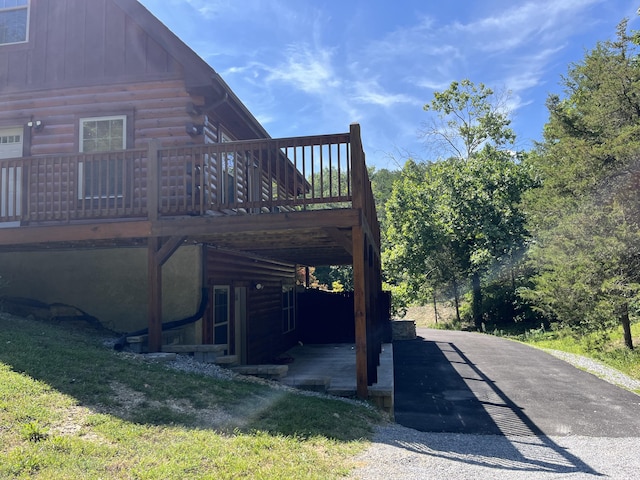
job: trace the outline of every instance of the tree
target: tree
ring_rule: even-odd
[[[566,216],[552,232],[552,236],[541,234],[539,242],[531,252],[531,259],[544,267],[535,278],[535,288],[523,292],[547,317],[556,321],[560,326],[572,328],[581,332],[606,331],[619,321],[628,329],[629,302],[638,295],[640,285],[635,280],[640,258],[640,235],[637,229],[628,222],[619,204],[606,205],[584,204],[579,211]],[[632,348],[631,339],[627,338],[627,345]]]
[[[396,183],[391,199],[387,205],[389,248],[385,253],[385,265],[391,273],[409,285],[408,294],[410,299],[424,302],[439,285],[450,284],[453,288],[455,304],[458,308],[458,286],[470,277],[474,288],[474,322],[478,328],[482,322],[482,297],[480,293],[480,279],[490,266],[509,265],[525,245],[526,234],[524,213],[518,208],[522,194],[532,183],[527,167],[507,152],[500,152],[488,146],[468,160],[453,158],[427,165],[408,162],[403,171],[403,182]]]
[[[544,141],[528,161],[540,176],[542,187],[527,199],[527,208],[530,213],[529,226],[536,238],[529,256],[532,265],[537,271],[531,288],[522,290],[523,297],[528,298],[549,317],[580,332],[605,330],[615,323],[623,323],[627,347],[632,348],[629,313],[633,306],[639,302],[640,262],[639,224],[640,204],[637,194],[638,189],[640,150],[640,68],[634,34],[627,34],[627,20],[619,23],[616,39],[598,43],[594,49],[586,54],[583,61],[570,66],[567,76],[563,78],[565,99],[553,94],[547,102],[551,120],[545,125]]]
[[[391,265],[401,266],[416,275],[418,270],[426,268],[430,275],[430,286],[446,277],[456,284],[460,277],[471,277],[473,289],[473,320],[478,329],[482,322],[481,278],[492,263],[505,261],[523,247],[526,234],[523,215],[518,206],[522,193],[532,184],[529,172],[514,153],[507,149],[515,140],[508,116],[492,90],[481,83],[476,85],[467,79],[460,82],[452,82],[448,90],[434,93],[434,99],[423,108],[436,114],[430,125],[424,128],[424,136],[447,150],[451,158],[431,164],[423,172],[424,178],[420,178],[420,169],[409,163],[406,182],[397,185],[398,191],[390,205],[388,222],[393,244],[387,258]]]
[[[486,145],[491,144],[498,150],[513,144],[515,140],[515,133],[509,127],[511,122],[505,108],[505,96],[500,97],[495,94],[493,90],[480,83],[476,85],[466,78],[460,82],[455,81],[451,83],[448,89],[442,92],[434,92],[434,100],[424,106],[424,111],[437,113],[423,128],[422,135],[435,147],[444,152],[444,156],[454,156],[461,159],[469,159]]]
[[[377,170],[372,167],[369,172],[376,209],[382,232],[384,232],[386,228],[386,204],[392,194],[393,186],[396,181],[400,181],[401,177],[401,172],[397,170],[393,171],[384,168]]]
[[[327,288],[333,290],[333,285],[338,283],[346,290],[353,291],[353,271],[351,265],[339,265],[337,266],[319,266],[315,268],[314,274],[319,284],[327,286]]]
[[[439,192],[434,179],[434,165],[422,164],[409,160],[405,165],[401,173],[401,179],[394,184],[392,193],[386,205],[387,218],[385,236],[387,240],[387,247],[383,253],[384,269],[394,289],[392,298],[403,305],[395,305],[398,310],[409,301],[424,303],[431,299],[439,285],[451,283],[454,287],[456,310],[459,320],[458,297],[458,281],[461,269],[456,263],[457,259],[452,250],[452,245],[446,241],[444,229],[437,214]]]

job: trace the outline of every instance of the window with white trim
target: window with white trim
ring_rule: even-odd
[[[217,345],[227,345],[227,354],[229,350],[230,338],[231,308],[231,299],[230,295],[231,289],[229,286],[215,286],[213,289],[213,343]]]
[[[123,158],[111,158],[99,156],[79,163],[78,168],[79,181],[78,186],[78,195],[80,199],[119,198],[123,196],[123,176],[124,162]],[[94,153],[126,150],[126,115],[115,116],[81,118],[79,132],[79,149],[81,153]]]
[[[28,38],[29,0],[0,0],[0,45],[20,43],[26,42]]]
[[[295,328],[295,286],[291,285],[282,285],[282,317],[283,333],[287,333],[293,331]]]
[[[0,159],[15,158],[21,157],[23,152],[23,127],[15,127],[13,128],[0,128]]]

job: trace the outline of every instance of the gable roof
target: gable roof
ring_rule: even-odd
[[[231,111],[226,113],[235,113],[251,126],[256,138],[271,138],[265,129],[231,89],[218,73],[146,8],[136,0],[111,0],[116,4],[150,36],[178,62],[183,66],[186,85],[190,93],[206,96],[211,102],[219,107],[224,107],[226,103]]]
[[[222,119],[239,139],[270,138],[269,134],[213,68],[209,65],[148,10],[136,0],[30,0],[29,41],[16,44],[0,45],[0,96],[10,99],[12,94],[39,93],[33,98],[41,98],[46,91],[80,87],[139,83],[175,79],[184,80],[187,93],[204,98],[205,106],[204,112]]]

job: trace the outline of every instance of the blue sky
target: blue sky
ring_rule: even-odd
[[[550,92],[562,94],[561,79],[571,62],[578,62],[597,41],[614,37],[616,24],[624,17],[630,17],[632,28],[638,28],[638,0],[403,0],[387,1],[365,0],[141,0],[147,8],[221,74],[223,78],[273,137],[280,137],[346,132],[351,122],[360,122],[368,164],[381,168],[399,168],[407,157],[431,161],[434,155],[418,134],[429,115],[421,108],[432,99],[434,91],[445,90],[452,81],[467,78],[477,83],[482,82],[497,91],[511,91],[509,106],[520,150],[530,149],[534,140],[539,140],[547,115],[545,100]]]

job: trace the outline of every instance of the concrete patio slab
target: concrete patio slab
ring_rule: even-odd
[[[352,398],[356,398],[356,353],[354,344],[325,344],[321,345],[299,345],[287,351],[283,357],[289,360],[287,375],[279,382],[297,388],[322,392],[332,395]],[[369,400],[393,415],[394,380],[393,351],[393,344],[383,344],[378,369],[378,381],[369,387]]]

